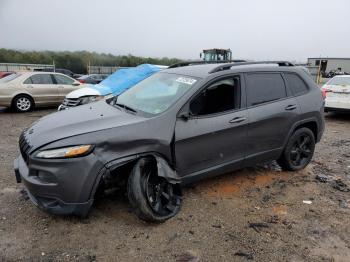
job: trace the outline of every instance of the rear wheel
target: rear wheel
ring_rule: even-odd
[[[13,101],[13,106],[16,111],[21,112],[27,112],[31,110],[33,108],[34,104],[33,99],[30,97],[26,95],[20,95],[16,97],[15,97]]]
[[[288,142],[281,156],[277,161],[280,166],[285,170],[294,171],[300,170],[306,167],[310,162],[313,156],[315,147],[315,138],[313,133],[310,129],[306,128],[300,128],[293,133]]]
[[[156,163],[154,159],[150,158],[142,158],[135,165],[128,179],[128,196],[130,204],[132,205],[137,216],[141,219],[150,222],[161,223],[174,216],[179,212],[181,203],[181,192],[180,185],[169,183],[165,178],[158,176]]]

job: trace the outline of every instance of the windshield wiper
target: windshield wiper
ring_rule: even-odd
[[[136,113],[137,113],[137,110],[134,109],[124,104],[119,103],[115,103],[114,105],[125,109],[126,110]]]

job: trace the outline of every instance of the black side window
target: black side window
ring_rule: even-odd
[[[289,73],[284,73],[284,76],[286,80],[287,85],[289,89],[295,97],[296,96],[302,94],[308,91],[308,88],[305,83],[298,75]]]
[[[248,106],[252,106],[280,99],[286,97],[286,90],[284,82],[281,74],[277,73],[253,73],[246,75],[247,95],[247,102]]]
[[[205,115],[217,113],[231,110],[239,108],[240,104],[240,84],[239,77],[233,77],[220,80],[212,84],[200,93],[190,104],[190,110],[192,114],[196,116],[201,115]]]
[[[36,75],[32,75],[31,78],[32,84],[53,84],[52,79],[50,74],[34,74]]]

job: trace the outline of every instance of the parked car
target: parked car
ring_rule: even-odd
[[[304,169],[312,159],[316,143],[320,141],[324,128],[323,108],[324,102],[320,90],[306,72],[287,62],[212,64],[173,67],[156,73],[115,97],[55,113],[42,118],[21,134],[19,144],[21,155],[13,162],[17,182],[23,182],[32,201],[42,209],[54,214],[71,214],[86,216],[93,203],[96,193],[126,180],[128,198],[137,216],[146,221],[163,222],[179,212],[182,200],[180,185],[193,182],[211,176],[217,175],[259,163],[276,159],[283,169],[293,171]]]
[[[104,74],[92,74],[88,75],[84,75],[76,79],[81,83],[88,84],[97,84],[104,80],[108,75]]]
[[[75,75],[77,75],[70,70],[68,69],[54,68],[56,69],[52,68],[45,68],[43,69],[36,69],[33,71],[38,72],[54,72],[63,74],[73,78],[75,78]]]
[[[35,107],[59,105],[63,100],[66,94],[79,88],[81,84],[77,81],[65,75],[59,73],[37,72],[27,72],[23,73],[16,73],[8,76],[0,80],[0,106],[8,107],[12,107],[19,112],[25,112],[29,111]]]
[[[83,76],[83,74],[73,74],[72,78],[73,77],[75,79],[77,79]]]
[[[325,111],[328,112],[333,111],[342,112],[340,111],[346,112],[346,111],[350,112],[350,75],[340,75],[332,78],[322,87],[322,91],[325,97]]]
[[[14,72],[0,72],[0,79],[1,79],[9,75],[14,74]]]
[[[349,75],[349,74],[338,69],[336,70],[332,70],[328,73],[327,73],[325,77],[328,78],[332,78],[339,75]]]
[[[164,66],[153,65],[147,64],[143,64],[136,67],[120,69],[105,79],[99,84],[95,85],[87,85],[83,88],[73,91],[66,96],[63,102],[59,107],[58,110],[62,110],[100,100],[108,96],[118,95],[127,89],[144,79],[157,72],[161,70]]]

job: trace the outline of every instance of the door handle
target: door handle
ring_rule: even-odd
[[[63,86],[59,86],[57,87],[63,89],[65,87]]]
[[[233,118],[233,119],[228,122],[230,123],[239,123],[246,120],[246,118],[244,117],[237,117]]]
[[[290,110],[288,111],[293,110],[294,110],[298,107],[295,105],[289,105],[285,107],[285,110]]]

